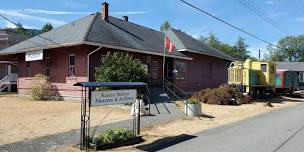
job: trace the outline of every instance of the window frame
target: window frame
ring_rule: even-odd
[[[74,54],[70,54],[68,60],[68,77],[75,77],[76,73],[76,55]],[[71,65],[71,57],[74,57],[74,65]]]
[[[154,80],[158,79],[159,75],[159,61],[153,60],[151,63],[151,78]],[[156,63],[155,65],[153,64]],[[154,73],[155,72],[157,73]]]
[[[262,72],[265,73],[268,71],[268,67],[267,64],[261,64],[261,69]],[[262,68],[263,66],[267,66],[265,68],[265,71],[263,71],[264,69]]]
[[[175,79],[178,80],[186,80],[186,63],[184,62],[178,61],[176,62],[175,63],[175,68],[177,71],[177,73],[175,73]],[[183,68],[183,77],[181,78],[177,77],[180,71],[177,67],[178,64],[181,64]]]
[[[26,61],[25,64],[25,77],[29,78],[31,75],[31,65],[30,61]]]
[[[303,83],[304,81],[304,72],[299,72],[299,82]],[[301,75],[302,75],[302,76],[301,77]],[[301,78],[302,78],[302,79],[301,80]]]

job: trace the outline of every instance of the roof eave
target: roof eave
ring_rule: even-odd
[[[84,44],[98,46],[110,48],[121,50],[124,50],[132,52],[142,53],[147,54],[161,56],[163,56],[165,55],[162,53],[154,52],[146,50],[141,50],[133,48],[129,48],[120,46],[117,46],[106,44],[97,43],[93,42],[85,41]],[[183,57],[184,56],[179,56],[170,54],[166,54],[165,56],[167,57],[169,57],[181,59],[188,60],[192,60],[193,58],[185,56]]]
[[[234,61],[234,59],[233,58],[223,57],[218,56],[204,52],[199,51],[191,49],[183,48],[184,49],[179,49],[176,51],[184,52],[185,51],[195,53],[206,55],[218,58],[224,59],[230,61]]]
[[[160,56],[164,56],[163,53],[151,52],[151,51],[135,49],[133,48],[129,48],[120,46],[116,46],[105,44],[92,42],[86,41],[79,41],[77,42],[73,42],[65,43],[58,45],[59,44],[53,45],[44,46],[32,48],[27,48],[22,50],[18,50],[13,52],[2,52],[6,50],[5,49],[1,51],[0,50],[0,55],[6,55],[22,53],[34,51],[38,50],[51,49],[61,47],[65,47],[79,45],[84,45],[82,44],[89,45],[98,46],[110,48],[122,50],[126,50],[127,51],[141,53],[155,55]],[[181,59],[187,60],[191,60],[194,58],[188,57],[179,56],[168,54],[165,55],[168,57],[169,57]]]

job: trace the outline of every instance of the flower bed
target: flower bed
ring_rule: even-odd
[[[91,146],[96,150],[102,150],[114,148],[124,146],[136,144],[142,142],[143,140],[141,136],[135,136],[133,132],[130,130],[125,129],[121,128],[112,128],[114,129],[110,129],[98,136],[94,138],[93,138]]]

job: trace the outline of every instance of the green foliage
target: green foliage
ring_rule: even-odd
[[[187,103],[190,104],[198,104],[199,102],[199,100],[194,98],[191,98],[187,100]]]
[[[248,46],[249,45],[245,44],[245,39],[241,37],[239,37],[235,45],[233,46],[235,51],[237,55],[236,54],[236,59],[244,61],[251,56],[249,56],[249,51],[247,50]]]
[[[243,104],[250,103],[252,102],[250,97],[248,97],[242,94],[237,88],[230,86],[226,85],[228,86],[220,86],[219,88],[209,89],[204,89],[194,94],[192,98],[196,98],[200,100],[201,102],[209,104],[226,105],[239,105]]]
[[[42,34],[43,33],[47,32],[53,29],[53,25],[49,23],[47,23],[43,26],[42,30]]]
[[[121,128],[113,128],[108,130],[102,134],[94,138],[93,139],[93,144],[100,145],[109,144],[113,144],[127,141],[129,139],[133,138],[134,136],[133,132],[130,130],[125,129]]]
[[[31,89],[31,93],[33,101],[34,100],[45,100],[43,101],[52,100],[59,100],[60,94],[59,96],[58,90],[57,88],[47,81],[47,77],[43,75],[39,74],[37,74],[33,79],[37,84],[32,86]]]
[[[198,39],[200,41],[204,43],[206,43],[212,47],[217,49],[233,57],[238,60],[245,60],[245,59],[250,57],[249,55],[249,51],[247,50],[248,46],[249,45],[245,44],[245,40],[243,38],[239,37],[238,40],[235,45],[232,46],[226,43],[221,42],[214,33],[209,33],[209,36],[207,37],[200,36]]]
[[[145,70],[144,65],[140,62],[134,60],[133,57],[126,53],[122,52],[118,52],[112,53],[108,52],[100,66],[95,68],[95,77],[96,81],[103,82],[146,82],[147,80],[147,74]]]
[[[277,62],[282,62],[286,61],[293,62],[303,62],[304,60],[304,35],[301,35],[297,36],[287,36],[279,40],[278,44],[276,45],[280,48],[269,46],[267,48],[269,52],[268,60],[274,61]]]
[[[17,25],[15,29],[11,29],[14,30],[19,34],[25,36],[33,36],[33,34],[25,29],[21,23],[17,23]]]
[[[160,31],[163,32],[169,30],[171,27],[171,25],[169,21],[167,19],[160,27]]]

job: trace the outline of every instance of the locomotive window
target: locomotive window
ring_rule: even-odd
[[[261,71],[263,72],[267,72],[267,64],[261,64]]]

